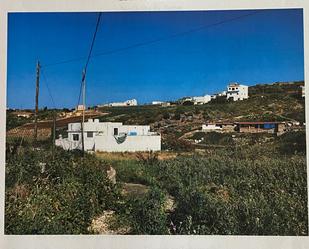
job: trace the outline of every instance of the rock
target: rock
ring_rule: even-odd
[[[111,235],[115,235],[120,234],[118,235],[128,234],[130,230],[130,227],[124,226],[119,227],[115,228],[112,228],[112,224],[116,221],[117,217],[114,210],[106,210],[99,216],[93,219],[91,224],[88,228],[89,231],[94,233],[97,234]]]
[[[108,170],[107,171],[107,178],[114,184],[116,184],[116,170],[112,167],[110,166]]]

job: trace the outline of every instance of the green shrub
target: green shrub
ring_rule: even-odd
[[[81,157],[80,152],[67,152],[58,150],[54,161],[46,151],[30,150],[22,155],[16,156],[8,155],[6,170],[6,201],[5,224],[5,232],[8,234],[75,234],[88,233],[87,229],[90,224],[93,217],[104,210],[115,208],[115,204],[119,198],[118,190],[109,182],[106,176],[106,169],[102,162],[91,155],[85,155],[85,157]]]
[[[288,154],[303,153],[306,151],[306,136],[305,131],[301,131],[297,132],[289,132],[282,135],[278,138],[279,148],[280,152],[284,154]]]
[[[132,230],[131,233],[134,234],[142,234],[159,235],[168,234],[167,215],[164,210],[165,195],[159,188],[154,187],[147,194],[144,198],[137,198],[131,199],[127,202],[128,206],[126,206],[127,210],[127,219],[129,219]]]

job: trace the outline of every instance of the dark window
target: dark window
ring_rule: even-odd
[[[79,134],[73,134],[73,141],[79,141]]]
[[[93,136],[93,132],[87,132],[87,136],[88,138],[92,138]]]
[[[114,128],[114,135],[118,135],[118,128]]]

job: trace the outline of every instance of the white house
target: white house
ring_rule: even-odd
[[[107,107],[105,106],[114,107],[130,106],[137,106],[138,104],[136,99],[130,99],[132,100],[128,100],[123,102],[115,102],[102,105],[98,105],[100,106],[104,106]]]
[[[101,122],[97,119],[90,119],[84,123],[84,147],[86,151],[95,151],[118,152],[154,151],[161,151],[161,135],[155,132],[150,132],[150,126],[132,125],[124,125],[118,122]],[[56,141],[56,146],[59,146],[66,150],[82,149],[81,123],[68,123],[68,138],[59,137]]]
[[[75,111],[84,111],[86,109],[84,105],[77,105],[75,109]]]
[[[150,104],[155,105],[161,105],[165,102],[159,101],[152,101],[152,103]]]
[[[222,130],[222,126],[218,125],[219,124],[211,123],[210,124],[206,123],[208,124],[203,124],[202,127],[202,131],[206,132],[209,131],[220,131]]]
[[[202,105],[207,103],[211,101],[211,99],[212,99],[210,95],[207,95],[203,96],[193,97],[185,99],[185,101],[191,101],[195,104],[193,105]]]
[[[228,100],[229,99],[233,99],[233,101],[248,99],[249,98],[248,93],[248,86],[237,84],[239,83],[232,83],[228,85],[226,95]]]

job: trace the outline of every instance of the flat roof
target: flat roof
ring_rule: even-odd
[[[204,124],[209,125],[214,125],[218,124],[223,125],[233,125],[236,123],[232,122],[224,122],[218,121],[220,122],[207,122]]]

